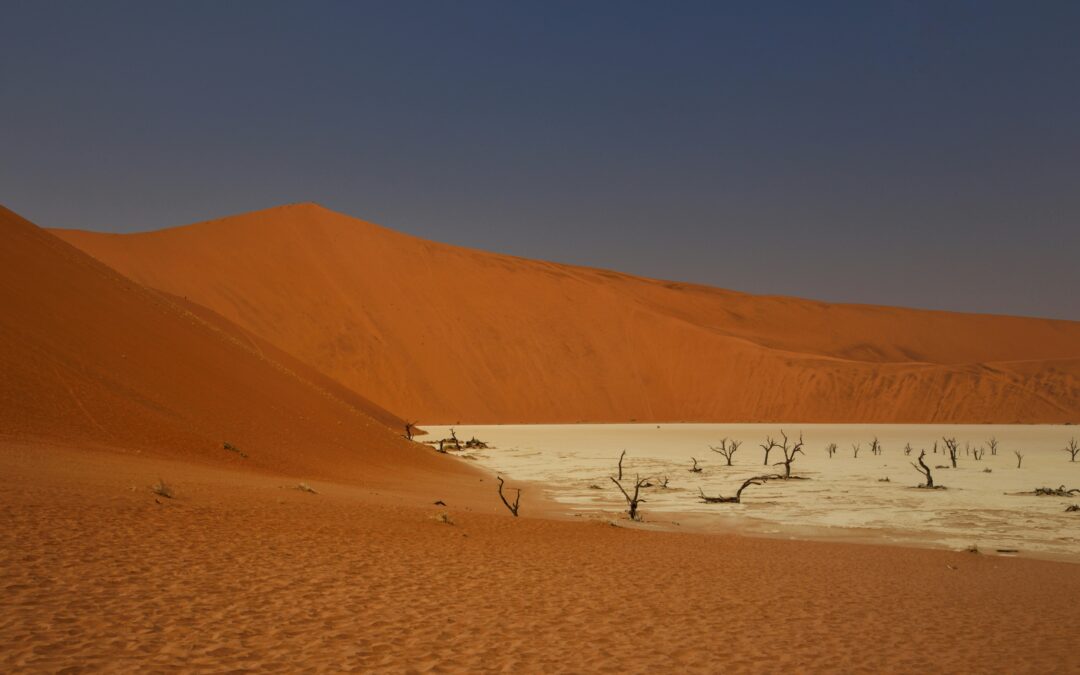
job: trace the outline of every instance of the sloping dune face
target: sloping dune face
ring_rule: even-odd
[[[435,422],[511,423],[639,421],[964,422],[977,423],[1080,421],[1080,323],[824,303],[789,298],[753,296],[700,286],[651,280],[610,272],[495,255],[421,240],[309,204],[300,204],[161,231],[128,235],[60,231],[56,234],[140,282],[202,304],[401,416]]]
[[[188,310],[182,303],[142,286],[12,213],[0,207],[0,406],[0,433],[17,438],[70,440],[182,459],[233,464],[293,474],[361,479],[379,475],[385,468],[408,466],[441,470],[449,465],[399,438],[400,429],[390,430],[391,416],[357,397],[333,389],[339,385],[318,382],[318,373],[305,378],[302,365],[274,360],[273,353],[221,318]]]

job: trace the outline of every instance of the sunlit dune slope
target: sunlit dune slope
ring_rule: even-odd
[[[186,460],[216,462],[313,477],[320,476],[354,480],[377,477],[407,467],[417,470],[460,472],[464,470],[400,438],[400,420],[210,312],[143,287],[5,209],[0,211],[0,435],[29,439],[58,439]],[[224,448],[226,441],[237,448],[236,453]]]
[[[717,421],[898,422],[1080,422],[1080,323],[1075,322],[824,303],[784,297],[766,297],[475,251],[414,238],[310,204],[298,204],[155,232],[122,235],[57,230],[56,234],[140,282],[202,304],[400,416],[432,422]]]

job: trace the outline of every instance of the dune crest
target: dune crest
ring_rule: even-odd
[[[55,234],[139,282],[201,304],[398,415],[434,423],[531,423],[641,421],[772,421],[916,423],[1056,423],[1080,421],[1080,322],[824,303],[793,298],[761,296],[482,252],[418,239],[311,204],[297,204],[159,231],[124,235],[58,230]]]

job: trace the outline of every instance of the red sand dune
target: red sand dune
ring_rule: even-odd
[[[139,285],[7,210],[0,208],[0,395],[0,432],[6,437],[74,441],[181,459],[220,462],[290,474],[366,480],[385,474],[389,467],[468,474],[460,465],[437,458],[400,438],[401,420],[201,307],[187,305]],[[226,441],[248,456],[223,449]]]
[[[1080,322],[834,304],[784,297],[765,297],[487,253],[417,239],[307,203],[153,232],[125,235],[56,230],[56,234],[140,282],[202,304],[397,414],[430,422],[735,421],[1011,423],[1080,421]]]

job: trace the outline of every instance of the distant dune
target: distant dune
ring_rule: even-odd
[[[425,422],[726,421],[1028,423],[1080,422],[1080,322],[831,304],[793,298],[758,296],[470,250],[411,237],[310,204],[300,204],[153,232],[123,235],[57,230],[55,234],[141,283],[202,305],[396,414]]]
[[[405,466],[417,471],[460,473],[466,469],[402,440],[400,420],[204,308],[187,304],[141,286],[11,212],[0,207],[0,406],[0,434],[33,442],[71,442],[176,459],[232,465],[282,473],[358,480],[373,479]]]

